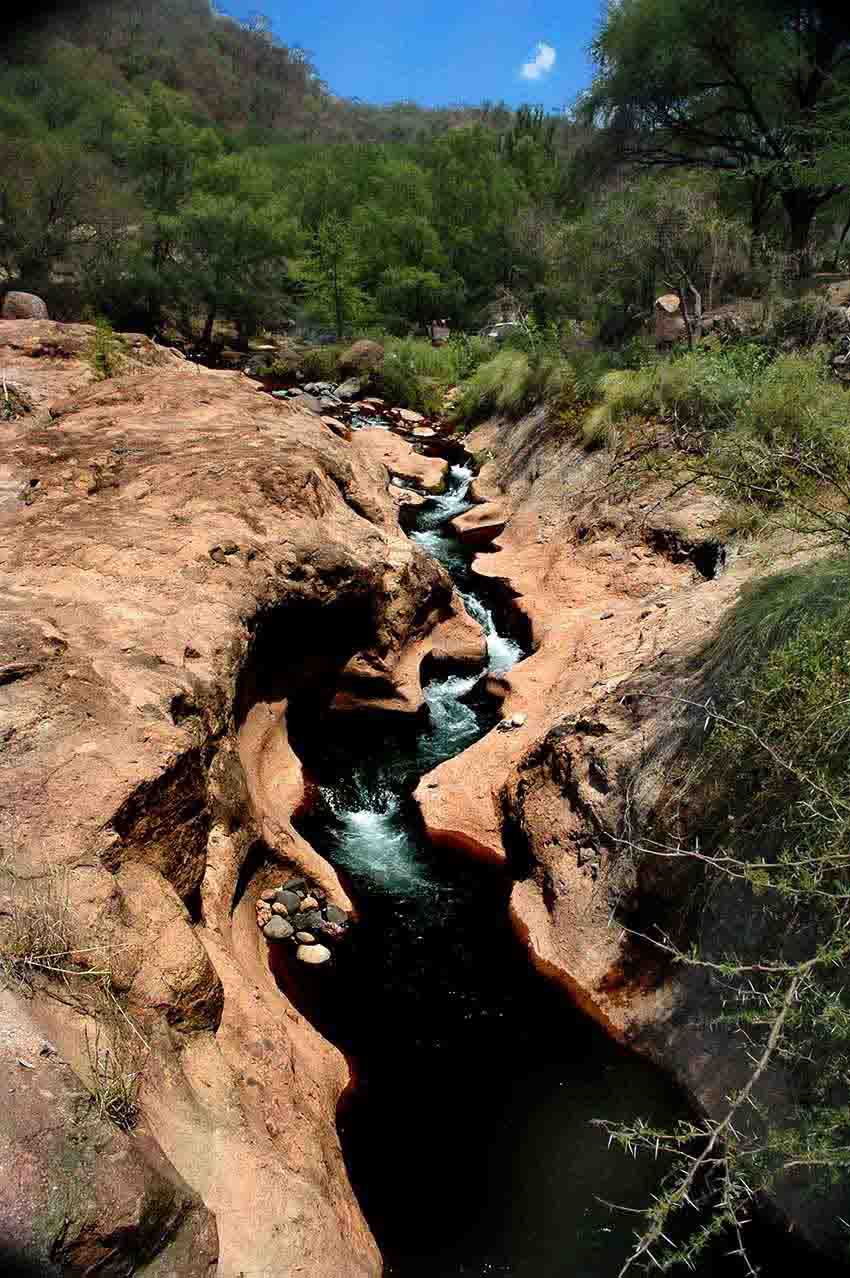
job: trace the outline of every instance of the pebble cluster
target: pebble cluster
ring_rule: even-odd
[[[289,942],[296,947],[296,957],[305,964],[318,965],[331,960],[331,950],[319,940],[336,940],[344,934],[349,918],[345,911],[327,902],[326,892],[316,886],[312,886],[303,878],[293,878],[277,887],[264,890],[257,901],[257,924],[268,941]]]

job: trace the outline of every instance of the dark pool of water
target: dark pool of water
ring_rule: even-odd
[[[350,1179],[392,1275],[403,1278],[509,1275],[514,1278],[611,1278],[628,1252],[636,1217],[613,1211],[600,1200],[641,1208],[658,1186],[663,1166],[610,1148],[593,1119],[671,1123],[687,1113],[682,1097],[664,1075],[619,1048],[535,971],[508,926],[508,876],[427,844],[409,795],[422,773],[477,739],[493,722],[492,710],[475,689],[478,676],[442,680],[429,686],[430,725],[420,733],[359,725],[346,733],[325,724],[313,697],[292,701],[290,735],[317,789],[317,800],[298,828],[339,869],[359,907],[360,919],[326,968],[291,967],[277,975],[288,991],[352,1063],[355,1084],[340,1111],[339,1127]],[[418,540],[449,567],[488,631],[491,670],[503,670],[523,656],[519,646],[501,632],[488,601],[471,582],[468,557],[442,525],[464,505],[468,473],[456,468],[448,494],[420,509]],[[733,1275],[744,1271],[718,1256],[702,1273]]]

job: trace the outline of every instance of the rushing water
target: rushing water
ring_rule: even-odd
[[[290,711],[291,736],[319,797],[299,828],[345,877],[362,917],[329,967],[282,973],[288,989],[351,1061],[355,1085],[338,1123],[350,1178],[387,1262],[387,1273],[402,1278],[483,1278],[486,1274],[528,1278],[611,1278],[628,1250],[635,1218],[609,1209],[603,1198],[632,1208],[646,1204],[663,1168],[607,1148],[607,1139],[592,1119],[674,1121],[686,1112],[677,1091],[655,1070],[619,1049],[533,970],[508,925],[506,876],[454,853],[429,847],[409,795],[423,773],[465,748],[493,726],[496,715],[479,688],[484,673],[503,673],[524,656],[519,645],[497,627],[488,598],[470,576],[468,557],[446,522],[468,506],[469,470],[453,467],[447,493],[419,507],[413,539],[446,566],[488,636],[487,671],[437,679],[427,687],[428,723],[417,731],[358,726],[345,733],[322,722],[310,697]]]

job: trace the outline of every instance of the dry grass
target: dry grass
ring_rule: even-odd
[[[85,1031],[88,1077],[83,1080],[88,1094],[88,1112],[129,1132],[136,1124],[140,1114],[139,1093],[150,1046],[114,994],[110,983],[109,948],[106,941],[81,949],[74,946],[67,873],[53,866],[38,879],[26,880],[16,874],[9,854],[0,855],[0,877],[12,890],[0,912],[0,981],[30,995],[37,992],[59,998],[90,1019],[93,1028]]]
[[[5,877],[13,889],[0,918],[0,978],[19,985],[30,986],[36,975],[50,973],[62,976],[79,974],[84,970],[79,963],[80,954],[73,949],[70,931],[67,876],[63,871],[51,867],[45,875],[33,880],[20,880],[5,860],[2,866]]]
[[[139,1094],[150,1047],[111,994],[107,1005],[96,1014],[93,1032],[86,1031],[86,1045],[90,1077],[86,1084],[89,1095],[89,1112],[101,1119],[108,1120],[124,1131],[133,1130],[140,1116]],[[107,1034],[106,1019],[109,1023]]]

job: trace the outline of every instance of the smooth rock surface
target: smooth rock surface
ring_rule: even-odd
[[[266,938],[273,941],[282,941],[287,939],[293,935],[294,929],[290,922],[280,916],[273,917],[264,927],[263,931]]]
[[[299,945],[296,951],[296,958],[305,964],[318,965],[326,963],[331,957],[331,951],[326,947],[320,944]]]

